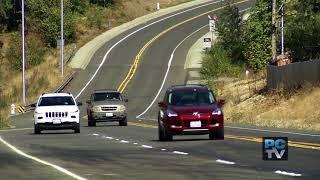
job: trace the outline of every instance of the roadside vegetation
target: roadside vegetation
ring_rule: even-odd
[[[271,1],[267,0],[258,0],[255,6],[249,10],[250,17],[244,21],[237,7],[230,5],[232,1],[226,1],[228,7],[223,10],[218,16],[218,20],[216,23],[216,31],[218,38],[211,50],[204,54],[203,62],[203,66],[200,73],[216,91],[227,99],[227,103],[225,108],[227,122],[269,127],[293,128],[315,130],[320,130],[320,116],[317,108],[320,104],[314,100],[319,98],[319,88],[315,86],[307,85],[298,89],[282,90],[275,92],[266,92],[266,66],[272,62],[271,46],[272,24],[271,25],[272,11]],[[285,28],[285,43],[286,51],[290,51],[294,62],[320,58],[320,53],[319,49],[320,27],[320,15],[319,2],[310,0],[303,1],[293,0],[286,0]],[[277,32],[280,40],[280,30],[278,27]]]
[[[57,40],[60,39],[60,0],[48,0],[44,1],[34,0],[25,0],[26,4],[25,10],[26,12],[26,48],[27,70],[27,102],[33,102],[42,92],[49,92],[55,89],[73,70],[65,65],[65,76],[61,78],[60,71],[60,53],[57,44]],[[65,49],[66,57],[70,57],[75,51],[74,47],[79,48],[92,39],[103,32],[109,29],[149,13],[156,11],[156,3],[159,2],[161,8],[163,8],[190,1],[191,0],[84,0],[64,0],[64,27]],[[21,1],[1,0],[0,3],[0,102],[0,128],[8,126],[8,122],[9,106],[13,103],[17,105],[22,105],[22,48],[21,25]]]

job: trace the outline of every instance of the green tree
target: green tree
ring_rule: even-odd
[[[219,35],[219,41],[223,48],[231,53],[230,59],[231,58],[233,63],[242,62],[243,60],[241,38],[241,16],[240,16],[238,7],[231,5],[231,1],[227,1],[227,7],[222,10],[221,14],[220,14],[217,22],[216,29]]]
[[[114,0],[90,0],[90,3],[99,5],[100,6],[106,7],[114,4]]]
[[[271,27],[271,16],[272,18],[271,9],[271,4],[269,0],[258,0],[255,6],[251,9],[249,17],[244,26],[243,35],[243,50],[247,65],[255,71],[263,70],[271,60],[271,32],[272,34]]]
[[[320,58],[320,0],[306,0],[305,1],[291,0],[286,4],[285,29],[285,47],[290,50],[293,54],[293,61],[303,61],[311,59]]]
[[[60,39],[60,12],[61,14],[60,7],[60,0],[49,0],[43,1],[33,0],[29,0],[27,6],[27,10],[30,15],[31,26],[37,30],[40,34],[44,36],[46,43],[52,47],[56,47],[56,40]],[[64,38],[68,41],[73,41],[76,35],[74,21],[75,17],[71,9],[72,5],[70,0],[64,0]]]
[[[82,14],[84,14],[87,10],[89,6],[89,0],[70,0],[71,5],[70,7],[72,12],[76,12]]]
[[[10,13],[10,10],[11,12],[13,6],[12,5],[11,0],[1,0],[0,3],[0,32],[4,30],[5,30],[5,29],[7,25]]]

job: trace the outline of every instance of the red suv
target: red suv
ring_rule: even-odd
[[[224,100],[217,100],[211,90],[207,86],[203,85],[185,85],[179,85],[171,86],[166,92],[163,101],[158,103],[160,108],[158,118],[159,141],[171,141],[174,135],[198,135],[209,134],[209,139],[224,139],[224,120],[223,113],[221,109],[222,105],[224,104]]]

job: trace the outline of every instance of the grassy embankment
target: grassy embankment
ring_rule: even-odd
[[[117,1],[113,7],[100,7],[92,4],[85,13],[76,17],[75,23],[76,37],[76,44],[78,48],[82,46],[89,41],[98,35],[108,30],[108,20],[112,20],[112,27],[114,27],[139,17],[155,11],[157,2],[160,3],[161,8],[167,7],[190,1],[191,0],[148,0],[147,2],[143,0],[134,0],[128,1],[120,0],[122,1]],[[35,43],[31,43],[27,46],[27,50],[34,50],[37,46],[32,49],[33,44],[35,44],[44,48],[44,51],[35,53],[43,53],[41,63],[30,68],[27,68],[27,102],[34,102],[40,93],[52,91],[59,85],[67,75],[71,73],[73,70],[67,66],[65,66],[65,77],[60,77],[59,59],[60,49],[48,48],[38,36],[37,32],[32,32],[33,28],[29,26],[29,30],[26,37],[29,42],[33,40]],[[22,72],[12,67],[12,61],[16,61],[11,54],[17,51],[11,47],[16,47],[18,51],[21,46],[12,46],[14,43],[14,38],[21,32],[12,32],[10,33],[4,33],[0,34],[0,39],[3,43],[3,45],[0,49],[0,118],[0,128],[9,126],[7,118],[10,110],[10,104],[22,104]],[[67,44],[64,51],[67,52],[71,49],[71,44]]]
[[[320,131],[320,113],[319,108],[320,104],[319,100],[320,96],[320,88],[315,86],[307,85],[299,89],[271,91],[266,91],[266,80],[264,74],[261,77],[236,79],[219,85],[218,88],[221,95],[226,98],[227,102],[224,109],[227,124],[228,123],[244,126],[252,126],[276,128],[282,128],[317,131]]]

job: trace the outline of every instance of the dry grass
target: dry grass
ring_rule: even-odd
[[[56,88],[63,80],[60,74],[59,61],[59,50],[55,49],[51,49],[47,54],[44,62],[38,66],[27,69],[26,74],[27,103],[33,102],[38,98],[41,93],[46,92],[50,92]],[[10,110],[10,104],[23,105],[22,94],[22,72],[12,71],[6,59],[3,57],[1,60],[1,65],[0,70],[1,74],[0,79],[1,84],[0,87],[0,95],[5,105],[5,107],[0,110],[0,114],[2,118],[0,116],[0,126],[5,126],[2,124],[7,124],[6,117]],[[65,75],[69,74],[72,71],[69,67],[65,66]],[[3,53],[8,46],[8,42],[4,40],[4,46],[2,51]],[[69,48],[71,47],[66,47],[66,52]],[[2,39],[7,39],[6,37]]]
[[[242,80],[235,82],[226,83],[221,89],[222,95],[226,97],[227,102],[224,108],[226,119],[227,122],[266,127],[285,128],[307,130],[320,131],[320,111],[318,107],[320,107],[320,88],[307,85],[300,89],[296,90],[272,92],[263,92],[263,88],[265,87],[265,81],[261,80],[255,82],[252,78],[251,80]],[[250,93],[250,88],[256,90]],[[249,83],[243,83],[247,81]]]

